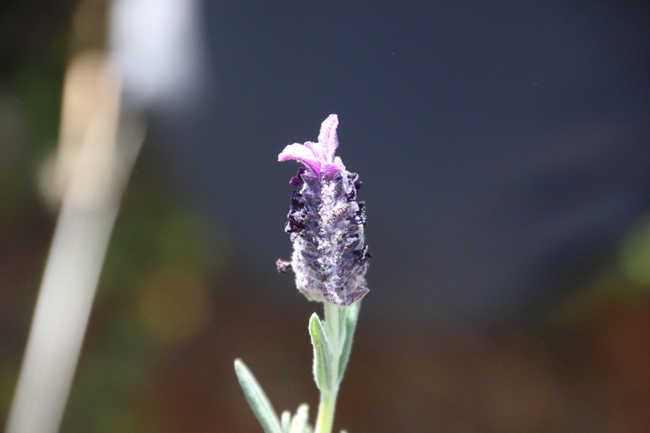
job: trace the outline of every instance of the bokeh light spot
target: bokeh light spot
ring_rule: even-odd
[[[211,317],[213,310],[207,286],[200,276],[191,271],[179,268],[168,268],[155,271],[147,277],[141,287],[138,298],[138,307],[140,316],[147,331],[158,340],[168,342],[183,340],[194,336],[207,325]]]
[[[650,218],[647,218],[639,224],[629,233],[624,242],[622,247],[620,264],[621,268],[627,277],[636,284],[646,286],[650,285]]]

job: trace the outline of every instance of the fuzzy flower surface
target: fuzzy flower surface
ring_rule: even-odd
[[[368,291],[365,276],[370,256],[365,240],[364,231],[366,219],[364,202],[356,202],[361,183],[357,174],[347,171],[341,160],[335,153],[338,146],[337,127],[339,118],[333,113],[322,123],[317,142],[296,143],[288,145],[278,156],[278,161],[296,160],[304,165],[290,181],[291,185],[301,189],[293,192],[285,232],[289,233],[294,249],[291,262],[278,260],[277,264],[279,272],[286,272],[290,267],[294,271],[298,290],[311,300],[343,306],[349,305],[362,298]]]

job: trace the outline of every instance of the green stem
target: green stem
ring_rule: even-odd
[[[341,307],[328,303],[324,303],[324,322],[329,332],[330,340],[333,352],[332,373],[334,379],[333,390],[321,391],[321,395],[317,420],[315,428],[315,433],[331,433],[332,430],[339,385],[339,373],[338,369],[342,348],[342,344],[345,336],[340,334],[342,330],[340,321]]]
[[[335,379],[335,395],[338,391],[338,386],[340,381],[338,367],[343,345],[346,336],[341,334],[346,330],[341,325],[341,315],[345,316],[345,311],[342,310],[347,307],[339,307],[335,305],[327,303],[324,303],[324,320],[330,335],[330,340],[333,351],[333,359],[332,374]]]
[[[358,317],[359,306],[358,302],[349,306],[341,307],[324,302],[324,313],[323,328],[327,332],[332,354],[330,375],[332,379],[329,383],[332,389],[321,388],[321,395],[314,433],[332,433],[336,402],[340,385],[350,352],[353,337]]]
[[[318,414],[315,429],[315,433],[331,433],[332,431],[335,409],[337,394],[337,392],[323,392],[321,395]]]

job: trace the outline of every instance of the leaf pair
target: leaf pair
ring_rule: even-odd
[[[338,389],[348,362],[359,310],[360,301],[351,305],[342,307],[326,303],[324,305],[325,320],[321,320],[315,312],[311,317],[308,326],[314,353],[313,372],[316,384],[321,392],[321,400],[315,428],[321,433],[331,432]],[[238,359],[235,363],[235,368],[240,384],[251,407],[266,433],[314,433],[309,421],[308,406],[304,404],[299,407],[293,418],[288,410],[279,418],[258,382],[242,361]]]
[[[309,419],[309,406],[306,404],[301,404],[298,408],[296,413],[292,419],[290,411],[283,411],[281,418],[281,424],[283,433],[313,433],[308,421]]]
[[[349,306],[341,307],[325,304],[325,321],[321,321],[315,312],[311,317],[309,324],[309,328],[314,354],[314,361],[313,372],[316,383],[321,392],[329,391],[337,392],[348,362],[359,311],[360,301]]]

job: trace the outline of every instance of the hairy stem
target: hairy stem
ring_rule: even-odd
[[[315,428],[315,433],[331,433],[333,425],[337,395],[341,378],[339,376],[342,372],[338,371],[339,363],[345,338],[345,327],[341,323],[341,318],[345,316],[345,307],[340,307],[328,303],[324,303],[324,319],[325,325],[329,332],[329,336],[333,351],[332,373],[333,379],[333,389],[321,391],[321,395],[318,415]]]

